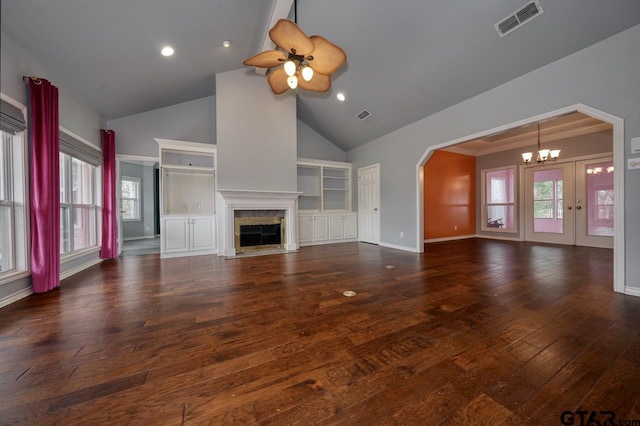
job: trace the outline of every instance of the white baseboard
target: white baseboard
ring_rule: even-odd
[[[193,252],[189,251],[173,253],[165,253],[160,255],[160,259],[164,259],[182,257],[200,256],[209,255],[215,255],[222,256],[217,250],[207,250],[205,251],[195,251]],[[235,249],[234,254],[235,256]]]
[[[154,239],[158,237],[156,236],[142,236],[140,237],[135,237],[123,238],[123,242],[139,240],[150,239]]]
[[[624,294],[637,297],[640,297],[640,288],[625,286],[624,293]]]
[[[491,235],[479,234],[476,235],[477,238],[490,239],[496,240],[511,241],[521,242],[524,241],[522,238],[514,237],[507,237]]]
[[[90,267],[99,264],[105,259],[97,258],[76,267],[70,269],[60,274],[60,280],[66,279],[67,278],[86,269]]]
[[[0,308],[1,308],[33,294],[33,290],[29,287],[18,291],[1,299],[0,300]]]
[[[394,249],[411,252],[413,253],[417,253],[417,252],[416,248],[412,247],[398,245],[380,242],[378,245],[382,247]]]
[[[437,238],[425,239],[424,242],[425,243],[441,242],[458,240],[474,238],[478,236],[474,234],[470,235],[465,235],[459,236],[445,237]]]

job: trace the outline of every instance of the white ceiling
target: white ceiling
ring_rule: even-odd
[[[640,0],[540,0],[545,13],[503,38],[498,37],[493,25],[527,2],[511,0],[297,0],[297,22],[308,35],[321,34],[347,51],[348,61],[334,76],[332,90],[324,94],[298,92],[298,112],[300,119],[343,149],[351,149],[478,94],[640,23]],[[241,68],[243,60],[261,50],[275,0],[2,0],[1,30],[41,62],[43,66],[108,120],[215,94],[215,73]],[[171,44],[177,52],[172,58],[163,58],[158,52],[163,44]],[[372,116],[361,122],[355,116],[365,108]],[[339,90],[346,94],[347,102],[339,103],[334,97]],[[220,43],[229,39],[233,45],[226,50]]]

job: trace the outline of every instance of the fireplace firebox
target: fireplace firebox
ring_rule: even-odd
[[[240,253],[248,251],[284,249],[285,235],[284,217],[274,216],[252,216],[250,217],[235,217],[235,244],[236,252]]]

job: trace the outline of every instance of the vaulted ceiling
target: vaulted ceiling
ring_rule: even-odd
[[[351,149],[508,81],[640,23],[640,0],[540,0],[544,13],[501,39],[493,25],[527,3],[520,0],[429,0],[297,0],[297,22],[308,35],[320,34],[345,49],[349,61],[334,75],[332,90],[322,94],[301,91],[297,93],[299,118],[344,150]],[[242,60],[261,50],[277,0],[2,0],[1,30],[37,59],[51,73],[108,120],[215,94],[215,74],[243,67]],[[173,46],[176,54],[168,59],[160,55],[160,48],[166,44]],[[372,114],[362,122],[355,116],[365,109]],[[335,96],[339,92],[345,93],[347,101],[339,102]],[[229,49],[222,46],[223,39],[231,42]]]

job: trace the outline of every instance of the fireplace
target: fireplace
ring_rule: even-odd
[[[250,251],[263,250],[280,250],[284,249],[286,240],[285,225],[285,211],[239,210],[234,211],[234,241],[237,254]]]
[[[223,256],[234,257],[239,253],[258,250],[290,252],[298,250],[297,219],[297,200],[300,192],[273,191],[228,190],[221,189],[218,191],[217,206],[219,240],[218,255]],[[240,226],[247,226],[243,242],[240,237],[241,230]],[[252,226],[261,226],[253,229]]]

